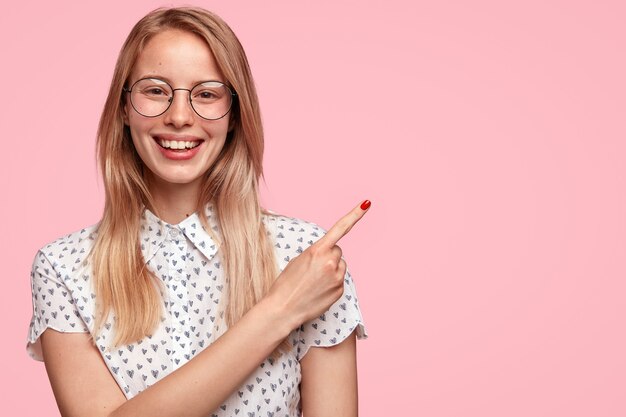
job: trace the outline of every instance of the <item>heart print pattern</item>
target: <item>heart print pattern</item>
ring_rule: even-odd
[[[141,249],[148,268],[159,278],[163,285],[161,292],[165,312],[157,331],[132,344],[113,349],[108,348],[113,339],[115,316],[112,312],[95,342],[108,368],[128,400],[183,365],[212,343],[228,329],[224,321],[225,277],[218,245],[202,226],[196,212],[177,225],[166,224],[146,208],[141,219]],[[301,379],[300,361],[311,347],[324,347],[339,344],[355,330],[358,339],[368,338],[360,310],[356,290],[348,270],[344,280],[344,294],[331,308],[319,317],[304,324],[290,334],[292,349],[275,361],[269,358],[216,410],[207,417],[241,416],[248,417],[293,417],[302,415],[299,386]],[[47,327],[63,332],[93,332],[95,305],[88,254],[93,245],[97,231],[94,225],[60,238],[40,249],[34,259],[31,275],[33,313],[27,337],[27,352],[33,359],[43,361],[39,337]],[[261,217],[274,246],[280,270],[327,231],[311,222],[270,212]],[[210,202],[205,209],[213,234],[220,235],[213,207]]]

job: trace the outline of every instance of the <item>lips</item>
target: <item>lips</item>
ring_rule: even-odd
[[[158,148],[163,156],[168,159],[176,161],[180,161],[192,159],[202,147],[201,145],[204,143],[204,139],[192,136],[184,135],[178,135],[164,134],[162,135],[154,135],[152,136],[158,146]]]
[[[162,148],[177,151],[183,151],[188,149],[192,149],[200,145],[203,141],[203,139],[197,137],[186,135],[178,135],[165,134],[161,135],[154,135],[153,138]]]

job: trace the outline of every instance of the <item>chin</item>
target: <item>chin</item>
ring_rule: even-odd
[[[197,177],[180,177],[162,178],[164,181],[173,184],[184,185],[198,182],[202,178],[199,176]]]
[[[183,185],[195,183],[199,181],[203,178],[204,174],[175,174],[164,172],[158,172],[154,175],[154,179],[158,183],[167,183],[172,184]]]

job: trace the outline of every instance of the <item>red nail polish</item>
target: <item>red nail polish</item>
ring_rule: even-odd
[[[361,205],[360,207],[362,210],[366,210],[370,207],[371,203],[369,200],[365,200]]]

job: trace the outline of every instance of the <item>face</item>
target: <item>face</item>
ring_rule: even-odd
[[[124,113],[125,122],[129,127],[134,145],[146,168],[145,172],[150,188],[175,184],[179,187],[186,186],[198,186],[224,146],[229,127],[230,113],[218,120],[205,120],[196,114],[190,104],[188,91],[180,90],[174,92],[173,101],[166,112],[156,117],[144,117],[132,108],[130,94],[126,94]],[[205,41],[191,33],[175,30],[167,30],[156,35],[149,41],[137,60],[128,82],[128,88],[137,80],[148,77],[158,78],[167,81],[174,89],[178,88],[191,89],[200,82],[210,80],[226,82],[217,66],[212,53]]]

